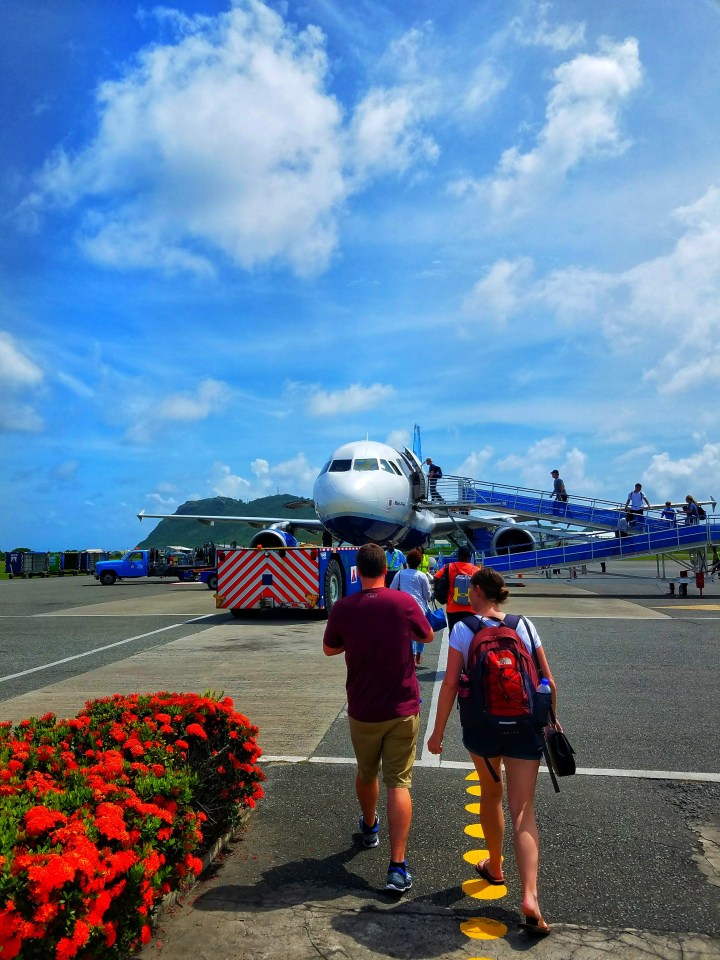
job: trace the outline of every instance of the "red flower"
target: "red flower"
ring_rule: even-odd
[[[192,736],[196,736],[207,741],[208,737],[203,727],[198,723],[191,723],[186,729],[186,733]],[[180,741],[177,741],[179,746]]]
[[[58,811],[54,811],[42,806],[36,806],[29,809],[24,816],[26,834],[30,836],[36,836],[51,829],[59,823],[67,823],[67,817]]]

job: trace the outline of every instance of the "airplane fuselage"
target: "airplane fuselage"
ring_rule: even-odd
[[[322,523],[333,536],[347,543],[359,545],[370,541],[385,545],[391,542],[405,548],[427,544],[430,538],[435,522],[431,512],[414,507],[418,485],[422,483],[419,464],[407,451],[403,454],[388,445],[373,441],[357,441],[340,446],[325,465],[314,483],[313,497],[317,514]]]

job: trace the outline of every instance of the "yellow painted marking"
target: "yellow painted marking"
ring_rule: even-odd
[[[466,781],[475,781],[479,780],[479,775],[477,771],[478,770],[474,770],[465,777]]]
[[[508,927],[504,924],[493,919],[481,917],[474,917],[460,924],[461,931],[468,937],[473,939],[492,940],[504,937],[508,931]]]
[[[507,895],[507,888],[504,884],[500,885],[494,885],[481,878],[465,880],[462,885],[463,892],[468,896],[476,899],[489,900],[499,899]]]
[[[477,786],[473,785],[465,789],[467,793],[473,796],[481,796],[481,788],[478,784]]]
[[[463,859],[470,864],[474,865],[489,857],[489,851],[482,849],[475,849],[464,852]]]
[[[482,827],[479,823],[473,823],[465,826],[464,831],[469,836],[476,838],[484,839],[484,833]]]
[[[710,604],[699,603],[695,604],[689,604],[685,605],[675,604],[665,604],[661,606],[657,606],[656,609],[672,609],[695,610],[720,611],[720,605],[716,604]]]
[[[465,806],[465,810],[469,813],[477,815],[481,814],[480,813],[480,803],[470,803]]]

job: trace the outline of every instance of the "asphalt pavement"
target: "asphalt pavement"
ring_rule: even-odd
[[[422,737],[414,777],[414,822],[407,856],[414,876],[413,889],[400,900],[381,891],[389,854],[385,830],[378,849],[365,851],[359,843],[352,757],[345,714],[343,658],[323,658],[320,648],[323,623],[303,616],[228,618],[202,585],[145,582],[102,588],[91,579],[0,582],[0,719],[16,719],[49,709],[70,715],[89,697],[140,689],[223,689],[259,727],[267,776],[265,797],[241,833],[180,903],[163,911],[156,937],[141,957],[196,958],[350,957],[505,958],[529,949],[538,958],[720,958],[720,737],[717,710],[720,585],[711,583],[701,599],[693,586],[687,599],[667,596],[667,586],[651,577],[655,564],[624,563],[571,580],[530,581],[514,588],[507,608],[528,615],[538,627],[560,686],[559,714],[577,750],[579,775],[561,781],[561,794],[554,794],[547,772],[541,772],[537,802],[541,839],[540,893],[543,912],[554,929],[551,937],[535,941],[517,927],[518,883],[510,842],[506,849],[506,887],[492,888],[472,876],[484,842],[478,834],[477,787],[453,717],[441,763],[424,749],[443,650],[441,642],[427,647],[422,672]]]

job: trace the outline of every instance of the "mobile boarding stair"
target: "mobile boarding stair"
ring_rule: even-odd
[[[693,525],[673,524],[659,516],[659,511],[649,511],[637,517],[634,531],[627,536],[613,537],[601,534],[592,535],[589,531],[616,531],[619,519],[626,511],[624,504],[604,500],[574,497],[566,503],[555,501],[548,492],[497,484],[486,484],[472,479],[446,476],[437,482],[436,492],[443,500],[431,500],[426,504],[440,514],[455,515],[476,509],[530,519],[547,520],[589,530],[587,539],[576,539],[571,543],[482,557],[482,563],[502,573],[525,571],[548,567],[557,568],[640,555],[659,555],[683,550],[704,551],[709,546],[720,544],[720,518],[707,518]],[[548,526],[548,535],[553,536],[553,528]]]

